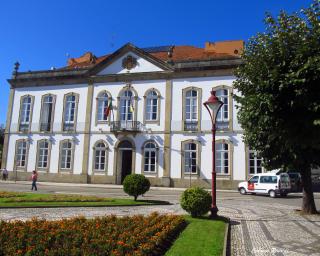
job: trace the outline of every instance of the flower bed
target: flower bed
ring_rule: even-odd
[[[26,222],[19,221],[11,222],[0,221],[0,255],[162,255],[168,244],[186,225],[183,217],[171,215],[161,215],[154,213],[146,217],[138,216],[118,218],[113,216],[91,219],[86,219],[82,217],[57,221],[50,221],[34,219]]]

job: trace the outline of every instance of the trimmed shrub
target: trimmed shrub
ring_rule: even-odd
[[[127,176],[126,176],[124,180],[123,185],[124,192],[131,196],[133,196],[135,201],[136,201],[139,195],[142,195],[147,192],[150,188],[150,182],[144,175],[138,174],[131,174]]]
[[[211,206],[212,198],[210,193],[202,188],[197,187],[193,187],[184,191],[181,197],[180,202],[182,208],[186,211],[191,214],[192,217],[196,217],[201,216],[205,214],[210,210]]]

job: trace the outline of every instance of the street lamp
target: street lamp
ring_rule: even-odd
[[[216,92],[212,90],[211,95],[207,101],[203,103],[204,105],[208,111],[211,118],[212,126],[212,197],[211,214],[211,218],[213,218],[217,217],[218,207],[217,209],[216,202],[216,180],[215,159],[215,141],[216,125],[216,121],[217,115],[219,111],[223,104],[223,102],[218,99],[215,94]]]

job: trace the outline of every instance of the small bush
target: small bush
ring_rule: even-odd
[[[150,182],[144,175],[138,174],[133,174],[126,176],[124,180],[123,185],[124,192],[131,196],[133,196],[135,201],[136,201],[139,195],[142,195],[147,192],[150,188]]]
[[[194,187],[188,189],[184,191],[181,197],[180,203],[182,208],[192,215],[192,217],[196,217],[201,216],[205,214],[210,210],[211,206],[212,198],[210,193],[203,189],[198,187]]]

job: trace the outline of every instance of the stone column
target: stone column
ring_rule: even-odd
[[[8,149],[10,130],[12,116],[13,104],[15,92],[15,89],[11,88],[10,90],[10,94],[9,99],[7,113],[6,125],[5,129],[4,140],[2,156],[1,168],[6,168],[7,166],[7,159]],[[15,154],[15,152],[10,152],[13,154]],[[14,164],[15,166],[15,163]]]
[[[171,130],[172,108],[172,80],[167,80],[166,83],[165,105],[165,125],[164,146],[164,168],[162,180],[162,185],[165,186],[169,187],[171,182],[170,176],[171,156]]]
[[[94,87],[93,82],[89,82],[88,86],[87,99],[85,119],[84,138],[83,156],[82,169],[82,175],[86,177],[87,183],[89,182],[88,177],[89,160],[90,148],[91,125],[92,113],[93,95]]]

